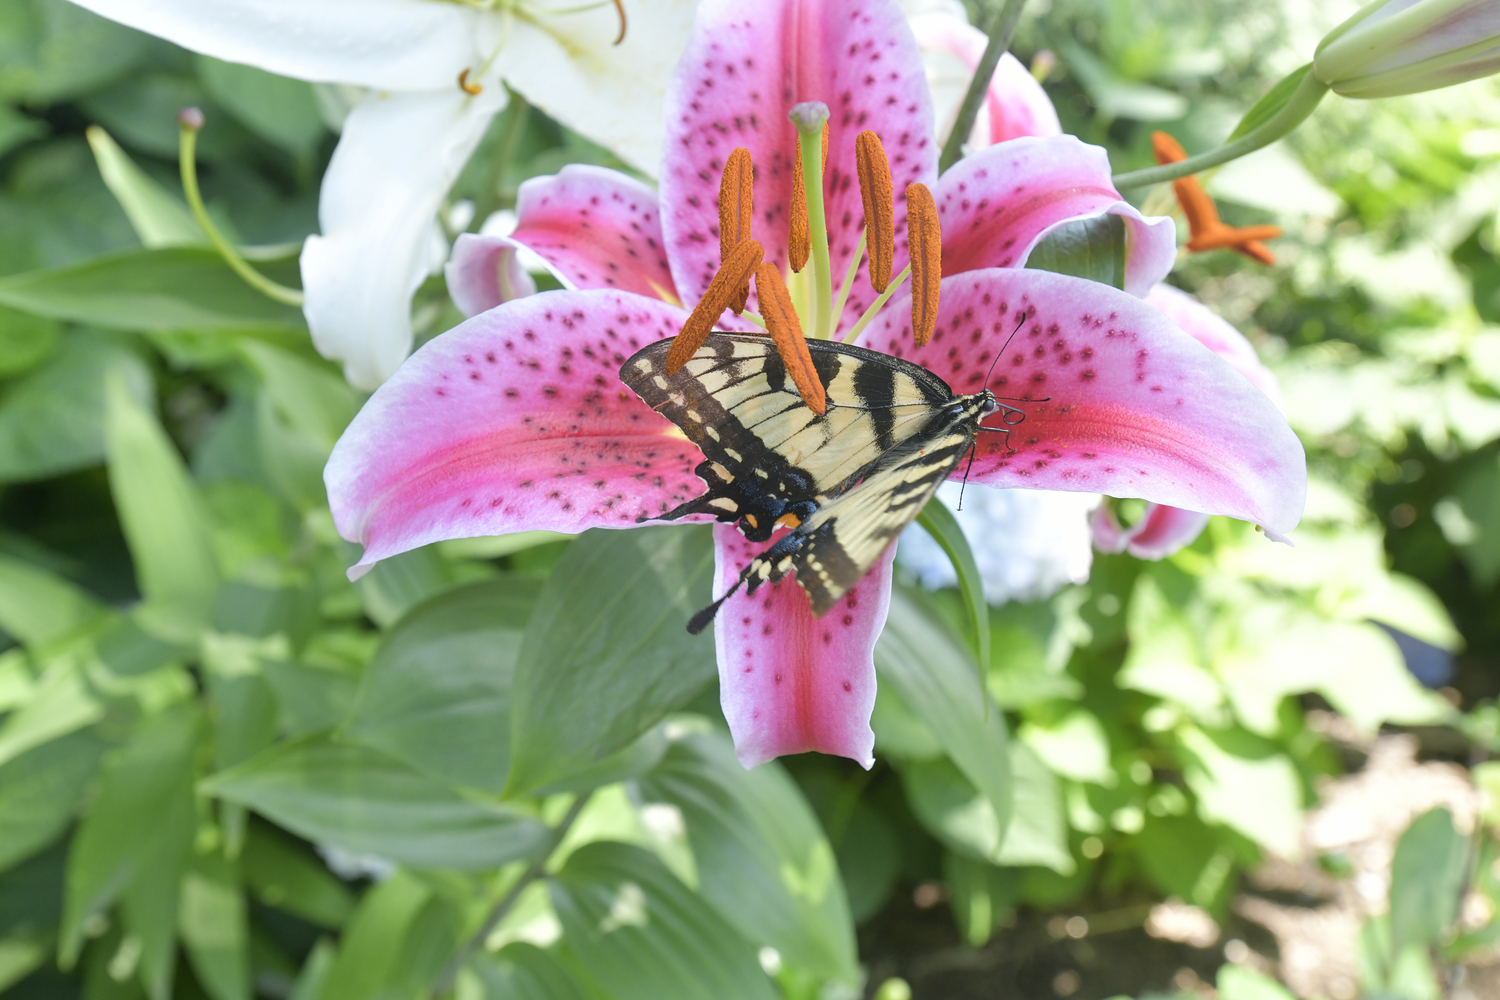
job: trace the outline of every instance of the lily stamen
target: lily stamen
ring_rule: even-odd
[[[469,82],[469,78],[471,71],[470,67],[465,67],[459,74],[457,79],[458,85],[464,92],[472,96],[477,96],[483,92],[483,86],[478,83],[473,83]]]
[[[890,282],[893,264],[895,236],[892,181],[889,162],[878,135],[869,129],[860,132],[856,140],[856,167],[865,217],[865,234],[869,257],[869,278],[873,289],[878,293],[885,291]]]
[[[794,273],[799,272],[806,266],[811,248],[808,211],[802,155],[802,144],[799,136],[792,180],[792,191],[789,216],[789,234],[788,247],[789,265]],[[822,163],[825,168],[828,154],[828,129],[825,121],[821,138]]]
[[[737,147],[728,157],[722,174],[718,206],[721,265],[728,259],[733,249],[741,242],[750,238],[753,213],[752,189],[753,185],[753,164],[750,152],[745,147]],[[742,314],[747,302],[750,288],[748,277],[729,307],[737,315]]]
[[[1196,177],[1191,175],[1173,181],[1173,190],[1189,224],[1191,236],[1185,248],[1190,252],[1204,252],[1216,249],[1231,249],[1264,264],[1275,264],[1275,253],[1262,241],[1279,237],[1283,230],[1273,225],[1231,227],[1220,220],[1215,204]],[[1174,137],[1162,130],[1152,134],[1153,153],[1158,163],[1163,165],[1187,159],[1187,153]]]
[[[786,369],[807,406],[821,416],[826,412],[826,391],[814,367],[802,328],[788,290],[777,267],[773,264],[762,262],[755,269],[756,289],[768,331],[773,338]]]
[[[929,341],[936,326],[941,276],[941,233],[936,204],[930,191],[922,182],[908,185],[906,194],[908,239],[910,252],[912,334],[916,345],[923,346]]]
[[[755,239],[746,239],[736,245],[713,278],[709,286],[675,339],[667,357],[666,372],[671,375],[679,371],[705,341],[723,311],[728,308],[738,295],[740,289],[764,258],[763,246]]]

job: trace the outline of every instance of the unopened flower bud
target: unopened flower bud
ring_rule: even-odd
[[[1500,0],[1376,0],[1345,21],[1321,42],[1314,56],[1313,75],[1343,97],[1379,98],[1438,89],[1500,72]]]

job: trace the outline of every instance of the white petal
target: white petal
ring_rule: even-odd
[[[550,116],[612,151],[628,164],[655,177],[659,172],[664,131],[662,113],[671,72],[688,41],[696,0],[659,0],[624,4],[629,18],[624,42],[614,46],[620,25],[613,4],[605,2],[576,13],[547,16],[547,8],[578,9],[577,0],[551,0],[531,5],[531,21],[515,20],[510,38],[496,63],[507,82]]]
[[[345,362],[346,378],[360,388],[373,389],[393,373],[411,349],[410,299],[432,267],[432,237],[438,207],[494,116],[506,103],[504,87],[488,86],[478,97],[470,97],[455,87],[427,93],[399,94],[370,93],[350,114],[323,182],[319,210],[322,235],[308,238],[300,261],[306,298],[304,310],[316,347],[324,356]]]

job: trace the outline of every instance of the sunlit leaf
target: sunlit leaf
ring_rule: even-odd
[[[954,515],[942,501],[934,498],[919,513],[917,521],[942,548],[952,563],[957,577],[960,591],[967,605],[974,634],[976,658],[982,672],[987,670],[991,660],[991,642],[989,608],[985,598],[983,580],[967,538]]]

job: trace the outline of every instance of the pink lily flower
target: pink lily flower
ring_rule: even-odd
[[[821,264],[815,219],[813,265],[790,284],[835,305],[812,334],[839,335],[928,366],[962,394],[990,386],[1010,406],[1008,433],[982,435],[970,480],[992,486],[1106,492],[1253,520],[1277,538],[1299,520],[1306,486],[1302,448],[1277,411],[1246,379],[1134,295],[1081,279],[1022,268],[1031,247],[1064,222],[1113,211],[1129,230],[1128,284],[1143,294],[1171,268],[1175,238],[1170,221],[1143,218],[1112,190],[1105,153],[1066,136],[1022,139],[989,148],[939,180],[933,115],[915,39],[894,0],[869,0],[857,9],[828,2],[706,0],[669,90],[661,195],[617,173],[578,166],[528,183],[520,193],[517,228],[509,237],[461,237],[447,271],[454,299],[477,315],[426,345],[374,394],[334,450],[324,476],[340,534],[366,546],[354,576],[381,559],[439,539],[543,529],[628,528],[703,492],[697,448],[619,382],[619,366],[640,346],[677,333],[719,267],[718,185],[730,151],[746,148],[755,162],[753,235],[785,274],[798,132],[786,115],[794,104],[819,100],[831,109],[822,189],[829,265]],[[790,581],[730,597],[714,619],[722,702],[743,765],[812,749],[872,764],[873,646],[885,621],[891,578],[891,551],[821,619]],[[862,130],[875,131],[888,152],[898,193],[911,181],[931,185],[942,220],[943,270],[935,335],[921,348],[911,339],[910,296],[897,277],[883,306],[870,287],[861,247],[864,220],[853,147]],[[568,289],[506,300],[514,252],[523,247],[539,254]],[[722,594],[756,550],[732,525],[718,524],[716,594]],[[894,272],[905,266],[904,213],[898,210]],[[1019,323],[1021,329],[987,384],[984,374]],[[720,328],[754,328],[726,310]]]

